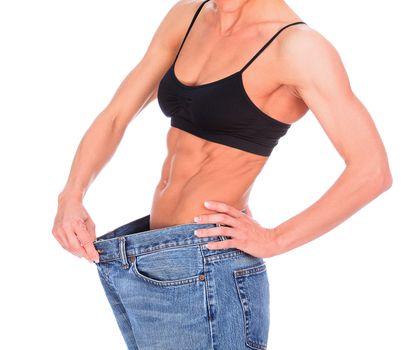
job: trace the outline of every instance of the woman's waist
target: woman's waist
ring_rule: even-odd
[[[243,183],[238,181],[201,182],[190,181],[182,187],[172,186],[169,184],[164,187],[157,187],[155,193],[151,211],[151,228],[158,228],[181,224],[192,223],[195,216],[205,214],[212,214],[217,212],[204,207],[204,201],[208,200],[221,202],[231,206],[238,210],[242,210],[246,207],[252,184]]]

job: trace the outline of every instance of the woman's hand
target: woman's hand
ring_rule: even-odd
[[[278,252],[275,233],[274,229],[265,228],[260,225],[257,221],[253,219],[248,207],[246,209],[248,214],[244,213],[237,209],[224,203],[212,201],[205,201],[205,207],[218,212],[213,214],[203,214],[195,217],[195,222],[200,223],[219,223],[229,226],[221,226],[210,228],[196,230],[195,234],[199,237],[224,236],[232,237],[231,239],[214,242],[208,242],[207,249],[214,249],[237,248],[255,257],[264,258],[275,256]]]
[[[95,229],[95,225],[87,211],[79,200],[70,198],[63,199],[59,198],[58,210],[54,222],[52,232],[55,238],[64,249],[77,256],[86,258],[90,262],[94,261],[99,262],[99,255],[92,242],[96,239]]]

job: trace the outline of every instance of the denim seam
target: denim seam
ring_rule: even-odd
[[[233,258],[237,258],[244,254],[244,251],[239,250],[237,251],[233,251],[231,252],[214,254],[214,255],[205,256],[205,260],[207,263],[221,261],[227,259]]]
[[[234,272],[234,281],[236,286],[240,301],[242,310],[245,327],[245,337],[246,345],[254,349],[259,350],[267,350],[267,344],[263,343],[256,343],[252,341],[249,337],[249,325],[248,306],[247,301],[243,299],[243,293],[245,296],[245,288],[243,284],[243,280],[246,277],[258,274],[266,271],[266,267],[265,262],[259,265],[253,267],[236,270]]]
[[[112,289],[113,291],[117,296],[120,300],[120,296],[116,288],[109,278],[109,276],[105,273],[104,269],[99,269],[99,272],[102,272],[104,279],[105,283],[107,283],[108,288]],[[129,318],[124,305],[122,304],[123,311],[122,313],[123,317],[129,325],[129,326],[132,331],[133,336],[134,336],[135,342],[136,344],[135,334],[134,334],[132,324],[130,319]]]
[[[112,281],[111,283],[110,278],[108,275],[101,266],[98,265],[100,264],[96,264],[97,268],[99,272],[99,276],[101,274],[106,282],[110,285],[112,285]]]
[[[148,248],[144,250],[141,250],[137,248],[130,249],[128,252],[134,252],[134,255],[145,255],[149,254],[163,250],[169,249],[173,249],[187,247],[193,247],[205,244],[207,242],[200,242],[202,243],[190,241],[190,244],[188,240],[186,242],[182,241],[184,242],[178,244],[174,242],[170,243],[163,244],[153,247],[150,249]]]
[[[203,273],[205,276],[205,284],[204,289],[205,287],[206,305],[207,317],[208,321],[208,325],[210,333],[211,348],[214,348],[213,340],[214,336],[212,326],[212,320],[210,314],[210,308],[208,290],[208,285],[207,270],[207,266],[205,256],[202,247],[204,246],[200,244],[199,248],[201,253],[202,259],[203,269]]]
[[[250,276],[251,275],[263,272],[266,270],[266,264],[264,261],[263,263],[256,266],[251,267],[237,270],[234,270],[234,275],[236,275],[236,277]]]
[[[241,283],[240,285],[239,282],[234,276],[234,282],[236,286],[237,292],[240,302],[243,319],[244,325],[245,341],[248,346],[248,341],[247,343],[248,337],[248,317],[246,317],[246,309],[243,303],[242,294],[243,290],[242,289]]]
[[[210,319],[210,315],[208,301],[209,299],[208,297],[207,282],[208,284],[207,280],[206,275],[207,277],[207,266],[206,266],[204,254],[202,249],[202,245],[200,245],[199,248],[201,255],[202,259],[203,273],[205,276],[205,286],[206,304],[207,314],[209,321]],[[212,332],[211,328],[210,326],[211,334]]]
[[[189,244],[190,243],[183,244],[185,243],[179,244],[166,244],[160,245],[156,247],[152,247],[151,249],[141,250],[136,249],[138,248],[128,249],[127,252],[127,257],[134,255],[134,256],[145,255],[167,249],[172,249],[186,247],[192,247],[204,245],[210,240],[205,240],[200,242]],[[108,262],[116,260],[120,260],[122,258],[119,253],[118,255],[111,258],[105,259],[101,259],[100,262]],[[213,240],[211,241],[215,241],[217,240]]]

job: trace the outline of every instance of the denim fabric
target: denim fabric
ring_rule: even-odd
[[[101,257],[96,265],[100,280],[128,349],[153,350],[230,350],[253,349],[266,350],[267,346],[270,318],[269,311],[269,284],[265,261],[235,248],[210,250],[204,245],[208,242],[230,239],[226,236],[205,237],[199,238],[194,235],[194,229],[221,226],[220,224],[206,224],[190,223],[149,230],[150,215],[146,215],[96,238],[94,244]]]

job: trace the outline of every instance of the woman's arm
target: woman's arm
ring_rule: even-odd
[[[88,188],[100,171],[113,155],[129,123],[152,101],[156,98],[158,84],[174,58],[191,17],[196,6],[190,5],[190,1],[180,0],[166,14],[155,33],[144,56],[123,80],[105,109],[98,115],[84,135],[76,152],[67,183],[58,198],[72,197],[81,200],[85,194]]]
[[[125,78],[106,107],[95,119],[82,138],[74,157],[67,182],[58,197],[58,209],[52,232],[63,248],[78,256],[83,256],[90,260],[95,260],[99,257],[92,243],[95,237],[94,224],[87,212],[82,205],[82,200],[88,188],[115,152],[130,121],[151,102],[155,99],[159,82],[173,60],[192,17],[199,3],[192,3],[187,0],[180,0],[170,8],[157,29],[144,56]]]
[[[283,43],[283,47],[292,76],[295,91],[311,110],[345,162],[346,168],[325,194],[305,210],[274,228],[278,250],[278,254],[291,250],[324,234],[348,218],[391,186],[392,178],[384,146],[373,121],[369,113],[352,91],[347,74],[339,55],[333,46],[320,34],[312,29],[308,31],[293,31]]]

